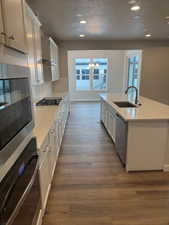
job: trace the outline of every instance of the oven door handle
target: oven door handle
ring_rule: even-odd
[[[14,181],[9,189],[9,190],[6,195],[3,202],[2,201],[2,205],[0,209],[0,211],[2,214],[10,198],[11,197],[16,184],[17,184],[18,180],[23,176],[26,170],[33,160],[36,159],[38,162],[38,154],[33,154],[26,164],[21,174],[18,175]],[[36,175],[38,163],[37,162],[37,166],[36,164],[35,170],[30,181],[30,182],[27,187],[30,186],[31,183],[33,183],[35,175]]]

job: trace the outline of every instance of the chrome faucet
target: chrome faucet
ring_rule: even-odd
[[[126,89],[125,94],[127,94],[129,89],[134,88],[136,92],[135,101],[136,106],[138,103],[138,89],[134,86],[130,86]]]

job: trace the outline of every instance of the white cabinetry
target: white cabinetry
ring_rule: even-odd
[[[40,155],[40,169],[39,167],[40,174],[39,172],[40,176],[41,192],[42,202],[42,211],[43,209],[43,212],[46,207],[47,200],[50,189],[50,181],[49,170],[50,172],[49,163],[49,138],[48,135],[44,141],[42,148],[41,146]]]
[[[59,60],[58,51],[58,47],[52,38],[49,38],[50,42],[50,50],[51,64],[52,80],[53,81],[59,80],[59,75],[60,77],[59,70]]]
[[[41,24],[30,8],[26,3],[25,6],[25,12],[26,28],[26,32],[28,47],[28,63],[30,68],[31,76],[31,83],[34,85],[38,85],[43,83],[44,82],[43,77],[43,71],[41,59],[42,59],[41,40],[41,29],[40,31]]]
[[[46,206],[48,197],[50,190],[52,180],[55,169],[56,164],[58,156],[57,149],[58,149],[56,143],[55,135],[55,131],[52,126],[49,132],[40,150],[40,182],[41,186],[42,204],[42,208],[44,213]]]
[[[109,134],[114,142],[115,144],[116,129],[116,114],[111,110],[109,111],[108,112],[108,120],[107,129]]]
[[[116,114],[114,110],[105,102],[102,99],[101,101],[101,113],[100,118],[104,125],[106,129],[113,141],[115,144],[116,132]]]
[[[44,156],[44,160],[41,165],[40,168],[40,179],[41,187],[42,203],[42,209],[45,210],[48,197],[48,196],[50,189],[50,178],[49,174],[50,176],[49,160],[49,152],[48,150]]]
[[[16,1],[10,0],[1,0],[1,20],[0,24],[1,28],[1,41],[3,42],[4,39],[4,44],[8,47],[15,49],[24,53],[28,52],[27,51],[26,40],[25,32],[24,15],[23,7],[24,1],[22,0],[14,0]],[[4,27],[1,25],[4,24]]]
[[[42,54],[41,39],[41,25],[39,21],[38,20],[34,20],[34,28],[35,44],[35,61],[36,65],[37,83],[40,84],[44,82],[43,78],[43,74],[42,61],[41,62],[42,58]]]
[[[44,77],[44,81],[54,81],[59,80],[60,75],[59,68],[59,52],[58,54],[59,49],[57,45],[52,38],[48,36],[45,32],[42,31],[41,33],[42,47],[42,55],[43,61],[42,59],[43,65]]]
[[[50,190],[51,184],[55,169],[58,157],[61,144],[64,133],[66,122],[68,117],[69,109],[69,100],[67,96],[61,101],[56,117],[50,130],[49,130],[48,134],[41,147],[40,152],[40,170],[39,168],[40,174],[40,183],[41,187],[42,203],[43,214],[44,214],[48,197]]]

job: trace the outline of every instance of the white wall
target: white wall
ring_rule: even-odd
[[[86,58],[89,57],[95,58],[99,57],[103,57],[108,58],[108,71],[109,73],[107,83],[107,91],[110,92],[119,93],[123,93],[125,89],[125,84],[124,67],[125,51],[121,50],[86,50],[80,51],[82,50],[77,50],[75,51],[68,51],[68,66],[69,86],[69,90],[70,96],[72,101],[85,100],[89,101],[89,100],[93,101],[94,100],[99,100],[98,94],[101,92],[105,92],[103,91],[76,91],[75,88],[74,81],[73,77],[75,73],[74,69],[74,62],[75,58],[82,57]]]
[[[45,97],[49,97],[52,96],[52,86],[51,82],[45,82],[44,84],[38,85],[31,85],[32,93],[33,101],[36,102],[41,99]]]
[[[146,97],[151,98],[160,102],[167,104],[169,104],[169,48],[167,47],[158,47],[154,48],[148,48],[143,50],[142,72],[140,91],[141,95],[145,96]]]

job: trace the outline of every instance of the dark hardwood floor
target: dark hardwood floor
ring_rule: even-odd
[[[102,126],[99,121],[99,103],[77,103],[72,105],[71,113],[63,141],[60,155],[57,167],[55,173],[51,191],[48,202],[46,213],[44,220],[43,225],[169,225],[169,173],[157,172],[126,173],[119,160],[114,149],[114,145]]]

